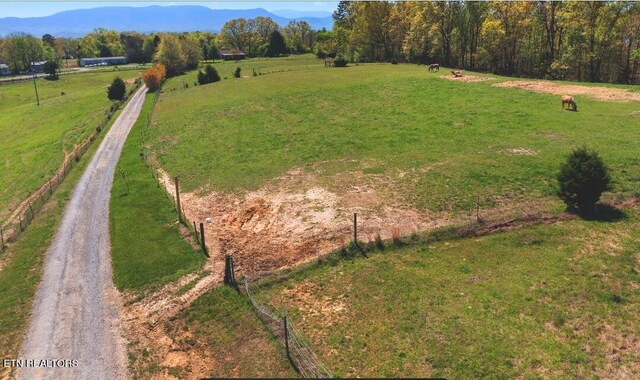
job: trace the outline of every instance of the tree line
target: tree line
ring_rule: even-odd
[[[417,63],[439,63],[445,66],[517,76],[599,82],[640,83],[640,3],[621,1],[536,1],[483,2],[476,1],[404,2],[387,1],[365,2],[341,1],[333,15],[334,23],[332,30],[314,30],[306,21],[293,21],[282,28],[269,17],[243,18],[227,21],[218,34],[207,32],[143,34],[135,32],[118,32],[99,28],[80,39],[58,38],[48,35],[38,38],[19,32],[0,40],[0,61],[7,63],[14,72],[27,71],[31,62],[86,57],[124,56],[132,63],[160,62],[165,65],[168,76],[196,67],[200,59],[209,60],[219,58],[219,50],[240,50],[250,57],[314,52],[320,58],[338,55],[353,62],[398,61]]]
[[[419,63],[439,63],[446,66],[484,71],[507,75],[599,82],[638,83],[640,79],[640,3],[624,1],[566,1],[509,2],[451,1],[429,2],[350,2],[342,1],[333,14],[334,22],[333,31],[317,34],[316,52],[320,55],[342,54],[352,61],[384,61],[397,60]]]
[[[147,63],[161,61],[166,67],[167,75],[171,76],[183,70],[195,68],[200,59],[210,60],[219,58],[219,49],[241,50],[248,56],[274,56],[291,53],[295,54],[312,52],[316,33],[306,21],[293,21],[282,28],[269,17],[257,17],[249,20],[243,18],[231,20],[225,23],[220,33],[205,32],[144,34],[136,32],[121,32],[99,28],[81,38],[71,38],[55,37],[47,33],[40,38],[24,33],[14,33],[4,38],[0,38],[0,62],[6,62],[14,73],[31,70],[31,62],[44,61],[52,61],[59,62],[64,59],[123,56],[131,63]]]

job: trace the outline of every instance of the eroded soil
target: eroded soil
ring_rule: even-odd
[[[607,101],[617,101],[621,102],[630,101],[640,101],[640,93],[627,91],[627,90],[617,88],[601,87],[586,86],[574,84],[562,83],[547,81],[536,81],[514,80],[493,84],[496,87],[519,88],[541,93],[546,93],[560,95],[584,95],[598,100]]]
[[[204,222],[207,245],[214,261],[222,261],[225,254],[233,255],[237,274],[250,276],[296,266],[314,259],[349,242],[353,237],[353,214],[358,213],[358,240],[372,241],[378,233],[383,239],[390,238],[393,230],[398,230],[401,235],[432,229],[451,223],[451,218],[443,213],[420,212],[408,206],[394,196],[393,190],[385,183],[366,183],[356,180],[349,181],[344,191],[334,192],[327,189],[313,176],[300,170],[292,170],[258,190],[241,194],[225,194],[213,191],[202,196],[196,192],[180,193],[181,203],[188,220],[197,224]],[[168,176],[163,175],[165,186],[174,195],[175,190]]]
[[[442,78],[454,81],[463,82],[478,82],[490,80],[492,80],[495,78],[480,76],[465,74],[462,75],[464,76],[457,77],[450,74],[451,75],[445,75],[440,77]]]

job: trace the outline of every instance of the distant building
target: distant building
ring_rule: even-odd
[[[10,75],[11,73],[10,69],[9,69],[8,65],[1,63],[0,64],[0,75],[5,76]]]
[[[219,53],[220,58],[224,60],[239,60],[247,58],[244,52],[237,50],[220,50]]]
[[[44,66],[47,61],[41,61],[37,62],[31,62],[31,66],[32,72],[41,73],[44,71]]]
[[[88,58],[81,58],[79,61],[79,66],[83,67],[102,66],[113,65],[127,64],[127,61],[125,57],[119,56],[121,57],[110,57]]]

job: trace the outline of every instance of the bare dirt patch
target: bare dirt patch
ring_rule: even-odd
[[[528,148],[519,147],[517,148],[513,148],[504,150],[503,152],[508,155],[516,155],[533,156],[537,155],[538,152],[532,149]]]
[[[598,100],[607,101],[618,101],[622,102],[631,101],[640,101],[640,94],[617,88],[601,87],[595,87],[572,84],[559,83],[548,81],[530,81],[514,80],[494,84],[495,87],[518,88],[541,93],[546,93],[560,95],[584,95]]]
[[[220,274],[223,270],[223,262],[209,260],[201,273],[192,273],[164,286],[150,295],[143,297],[138,293],[123,293],[124,305],[123,312],[129,345],[129,353],[136,357],[132,369],[134,373],[142,378],[149,379],[201,378],[209,377],[215,365],[214,356],[205,342],[192,336],[188,330],[183,328],[185,323],[177,320],[179,315],[197,299],[222,281]],[[187,286],[195,282],[187,291],[181,291]]]
[[[459,77],[455,77],[451,75],[445,75],[440,77],[446,79],[453,81],[462,82],[478,82],[490,80],[492,80],[495,78],[479,76],[474,75],[464,74],[464,75]]]
[[[259,190],[240,194],[226,194],[214,192],[204,195],[193,192],[181,194],[182,206],[189,222],[205,222],[205,235],[210,254],[214,260],[220,262],[225,254],[233,254],[237,274],[252,275],[296,266],[314,259],[347,243],[352,236],[353,212],[358,213],[359,225],[359,240],[372,240],[378,232],[383,238],[391,238],[391,228],[398,228],[401,234],[405,235],[418,231],[428,230],[450,223],[450,218],[440,214],[419,212],[396,199],[388,184],[381,179],[356,173],[341,174],[334,182],[345,184],[336,192],[330,191],[311,175],[297,169],[275,179]],[[168,176],[164,175],[163,181],[167,190],[173,194],[174,189]],[[345,181],[343,176],[348,176],[350,180]]]

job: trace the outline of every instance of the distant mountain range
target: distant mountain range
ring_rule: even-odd
[[[105,7],[65,11],[50,16],[42,17],[23,18],[11,17],[0,18],[0,37],[16,32],[26,32],[38,37],[47,34],[60,37],[80,37],[99,27],[120,31],[137,31],[142,33],[159,32],[179,32],[202,31],[219,32],[226,21],[238,18],[250,19],[259,16],[270,17],[279,25],[284,26],[293,20],[305,20],[315,29],[331,29],[333,21],[331,16],[321,17],[293,17],[293,11],[285,11],[291,17],[282,17],[261,8],[238,10],[228,10],[212,9],[202,6],[181,5],[177,6],[119,7]]]

